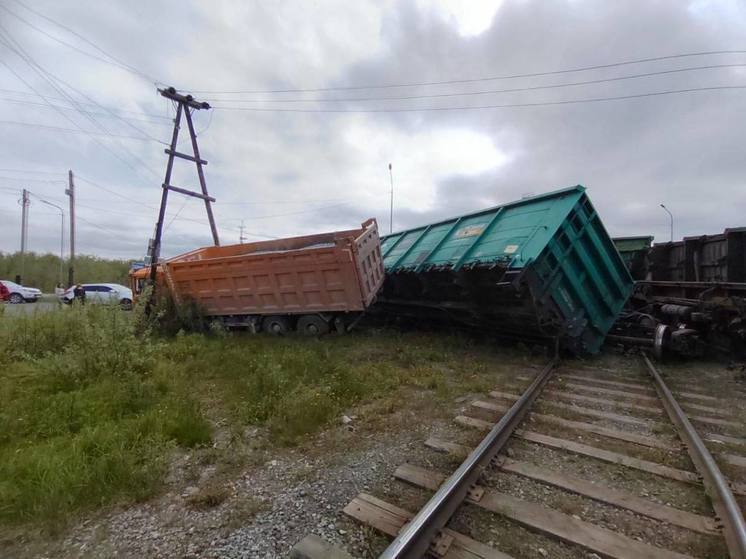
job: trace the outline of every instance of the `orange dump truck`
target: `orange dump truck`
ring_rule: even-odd
[[[167,286],[177,304],[189,299],[196,301],[208,316],[219,318],[228,326],[246,326],[254,330],[280,334],[293,330],[312,335],[323,334],[333,328],[340,330],[350,327],[374,300],[385,279],[376,219],[369,219],[358,229],[243,244],[204,247],[161,262],[158,266],[158,286]],[[149,274],[149,268],[142,268],[129,274],[133,292],[139,294]]]

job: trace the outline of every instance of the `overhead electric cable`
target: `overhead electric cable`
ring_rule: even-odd
[[[459,84],[547,76],[603,69],[643,63],[703,56],[734,54],[746,54],[746,50],[716,50],[685,53],[681,53],[669,55],[628,60],[610,63],[585,66],[566,69],[528,73],[511,74],[471,78],[387,84],[375,84],[313,88],[273,89],[236,90],[230,91],[208,90],[191,89],[190,93],[211,94],[231,94],[250,93],[254,94],[269,93],[290,93],[336,91],[343,91],[369,89],[380,89]]]
[[[473,110],[525,107],[553,106],[625,100],[650,97],[709,91],[746,89],[746,85],[715,86],[658,91],[626,95],[565,100],[557,101],[498,104],[465,106],[405,108],[348,109],[296,109],[249,107],[211,106],[216,110],[262,112],[315,113],[388,113]]]
[[[71,104],[79,108],[79,113],[86,117],[91,123],[102,131],[113,136],[109,130],[87,111],[80,106],[75,99],[64,90],[56,85],[53,80],[61,83],[95,103],[95,101],[60,78],[50,73],[33,59],[2,25],[0,25],[1,34],[5,46],[14,52],[23,60],[45,81]],[[143,160],[117,141],[118,146],[133,159],[140,163],[140,167],[135,167],[121,157],[115,152],[94,138],[92,139],[134,170],[139,172],[143,168],[155,176],[160,177]],[[39,92],[6,64],[9,69],[28,87],[37,93]],[[53,109],[73,123],[75,127],[84,130],[73,120],[68,117],[59,109]],[[130,123],[127,124],[155,141],[159,141]],[[45,101],[51,108],[52,104],[44,97]],[[103,109],[107,111],[106,107],[99,105]]]
[[[325,98],[291,99],[230,99],[208,98],[207,101],[253,103],[308,103],[317,102],[322,103],[343,102],[378,101],[409,100],[483,95],[521,92],[552,89],[598,84],[656,76],[711,69],[746,67],[746,62],[737,64],[726,64],[698,66],[619,76],[615,77],[555,84],[493,90],[487,90],[467,92],[455,92],[431,94],[397,96],[379,97]]]
[[[115,108],[109,107],[109,110],[122,113],[126,113],[141,116],[146,116],[154,119],[158,119],[172,121],[172,117],[165,116],[153,113],[138,111],[133,111],[125,109]],[[0,89],[0,93],[7,94],[40,97],[38,94],[31,92],[8,89]],[[45,97],[50,100],[67,102],[67,100],[63,98],[48,96]],[[91,103],[78,101],[78,105],[99,106],[99,103]]]
[[[77,111],[78,109],[71,107],[41,103],[30,101],[12,99],[0,98],[0,101],[7,103],[14,104],[52,108],[58,108],[64,110],[68,110]],[[116,118],[127,121],[131,121],[142,122],[155,125],[164,125],[168,126],[168,123],[162,122],[155,122],[151,120],[140,119],[129,117],[125,117],[104,113],[96,113],[92,112],[91,115],[94,116]],[[154,138],[149,138],[162,143],[164,143]]]
[[[95,49],[102,54],[111,60],[102,59],[66,43],[50,35],[23,19],[17,14],[9,10],[7,6],[2,7],[7,11],[44,34],[55,40],[89,56],[92,56],[102,61],[116,66],[145,78],[152,83],[158,82],[157,79],[138,69],[131,65],[120,60],[103,49],[95,43],[80,33],[34,9],[19,0],[14,1],[25,9],[50,23],[59,27],[70,33]]]
[[[65,92],[60,90],[57,86],[42,74],[36,67],[32,60],[28,60],[26,55],[20,50],[13,47],[12,43],[13,39],[0,23],[0,43],[10,50],[14,52],[56,90],[64,96],[66,96]],[[0,58],[0,62],[4,65],[25,85],[40,96],[49,106],[54,108],[44,95],[42,94],[10,66]],[[91,135],[92,140],[126,165],[138,172],[138,167],[136,167],[121,157],[120,155]],[[80,130],[85,132],[85,129],[59,109],[55,109],[58,113]],[[85,110],[80,112],[85,115]],[[70,102],[74,103],[74,99]]]
[[[29,174],[41,174],[62,175],[66,175],[66,173],[55,171],[36,170],[18,169],[0,168],[0,172],[13,172]]]
[[[16,121],[10,121],[0,120],[0,124],[14,125],[32,127],[51,130],[54,131],[79,134],[105,136],[113,138],[124,139],[128,139],[142,141],[155,141],[151,139],[138,136],[133,136],[114,134],[106,132],[99,132],[91,131],[47,125],[39,123],[31,123]]]

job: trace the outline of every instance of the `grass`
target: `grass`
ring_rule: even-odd
[[[405,334],[390,332],[360,332],[353,335],[316,339],[213,332],[165,337],[150,333],[138,313],[124,313],[116,308],[89,305],[14,317],[0,317],[0,493],[0,526],[39,525],[58,529],[83,512],[116,503],[126,503],[149,498],[161,491],[174,449],[200,447],[206,459],[232,452],[212,449],[218,431],[229,433],[229,440],[239,440],[248,427],[259,426],[270,446],[294,445],[332,423],[353,406],[366,403],[373,409],[392,410],[408,389],[427,391],[435,404],[459,394],[490,389],[492,372],[526,358],[519,354],[498,356],[489,349],[458,337],[429,334]],[[217,487],[195,496],[194,507],[217,506],[227,496]],[[239,467],[246,463],[235,456],[222,467]]]

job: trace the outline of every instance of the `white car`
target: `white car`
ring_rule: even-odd
[[[23,286],[8,280],[0,280],[0,283],[2,283],[8,291],[7,299],[9,303],[15,303],[13,304],[28,302],[36,302],[42,296],[42,292],[39,289]]]
[[[98,283],[94,284],[80,284],[85,293],[85,303],[105,303],[118,304],[125,309],[132,309],[133,295],[131,289],[122,285],[110,283]],[[68,288],[59,298],[64,303],[72,303],[75,298],[75,286]]]

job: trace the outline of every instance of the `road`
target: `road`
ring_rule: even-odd
[[[48,312],[58,309],[61,305],[57,301],[53,295],[45,295],[41,300],[35,303],[11,304],[3,303],[5,316],[18,316],[24,314],[30,314],[36,312]]]

